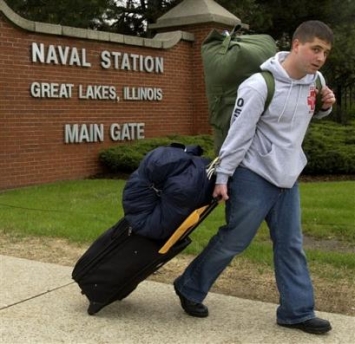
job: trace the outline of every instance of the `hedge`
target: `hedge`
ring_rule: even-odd
[[[212,159],[214,157],[213,148],[213,139],[211,135],[188,136],[172,135],[165,137],[160,137],[141,140],[125,144],[121,144],[102,151],[100,152],[99,157],[102,164],[112,173],[131,173],[136,169],[143,158],[148,152],[160,146],[167,146],[173,143],[179,143],[185,145],[199,145],[203,150],[203,156],[208,157]]]
[[[308,164],[302,173],[305,175],[337,175],[335,174],[350,175],[355,174],[355,120],[346,126],[327,120],[314,121],[310,126],[303,145],[304,151],[308,159]],[[146,153],[160,146],[165,146],[175,142],[181,143],[187,145],[200,145],[204,151],[204,156],[214,159],[213,139],[211,135],[185,136],[173,135],[171,136],[154,138],[141,140],[118,145],[102,151],[99,155],[100,162],[108,169],[110,173],[131,173],[136,169]]]
[[[355,123],[354,121],[349,125],[344,126],[330,121],[323,120],[318,122],[313,122],[310,127],[304,142],[303,148],[308,160],[308,163],[302,174],[309,175],[355,174]]]

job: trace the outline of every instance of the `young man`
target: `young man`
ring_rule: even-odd
[[[264,112],[267,89],[265,82],[260,74],[253,75],[240,86],[231,122],[231,127],[219,153],[220,163],[216,170],[217,178],[213,196],[226,201],[226,224],[221,227],[200,255],[187,267],[185,271],[174,283],[175,290],[186,313],[198,317],[208,317],[208,308],[202,303],[213,283],[235,256],[247,248],[264,219],[269,228],[273,244],[275,275],[280,298],[280,304],[277,310],[277,325],[299,329],[311,333],[325,333],[331,329],[330,322],[315,317],[313,289],[302,244],[301,213],[297,179],[307,162],[302,149],[302,143],[311,118],[328,116],[335,101],[334,93],[325,85],[324,78],[318,70],[323,66],[330,51],[333,41],[333,34],[329,27],[320,21],[306,21],[297,28],[292,39],[292,47],[290,52],[280,52],[263,64],[260,69],[271,71],[275,80],[275,93],[268,109]],[[324,84],[321,95],[323,105],[321,111],[315,114],[316,87],[315,82],[318,74]]]

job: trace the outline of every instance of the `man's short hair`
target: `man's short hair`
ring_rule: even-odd
[[[310,42],[317,38],[333,45],[333,33],[329,26],[322,22],[317,20],[311,20],[302,23],[298,26],[293,35],[292,40],[298,39],[302,43]]]

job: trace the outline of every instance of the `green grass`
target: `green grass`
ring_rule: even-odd
[[[334,239],[348,241],[355,244],[355,182],[351,181],[345,182],[306,183],[301,185],[302,207],[303,212],[304,230],[305,233],[318,238]]]
[[[8,191],[0,194],[0,229],[6,232],[14,232],[18,235],[29,235],[67,238],[74,242],[89,242],[93,240],[105,229],[113,224],[122,216],[121,195],[125,182],[121,180],[98,180],[85,180],[56,183]]]
[[[123,216],[121,198],[125,180],[98,179],[55,183],[7,191],[0,193],[0,230],[6,233],[11,233],[17,236],[42,236],[66,238],[70,241],[80,243],[90,243]],[[301,188],[303,224],[305,234],[314,238],[324,240],[334,240],[352,245],[354,252],[339,252],[316,250],[306,250],[309,261],[317,266],[332,267],[332,271],[339,269],[354,276],[355,264],[355,181],[345,181],[343,182],[327,182],[301,183]],[[209,239],[223,222],[224,216],[224,205],[220,204],[199,227],[191,236],[193,240],[192,244],[184,251],[189,254],[196,254],[207,244]],[[268,232],[264,223],[252,244],[243,254],[243,258],[263,266],[272,266],[272,250]]]

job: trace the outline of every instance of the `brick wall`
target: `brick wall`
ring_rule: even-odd
[[[39,33],[24,29],[16,25],[0,12],[0,117],[1,121],[0,134],[0,190],[56,181],[82,178],[99,173],[103,170],[98,161],[99,150],[127,141],[115,141],[110,138],[109,131],[112,124],[137,123],[144,123],[144,134],[145,138],[175,134],[191,135],[211,132],[207,118],[207,105],[204,90],[202,65],[200,53],[201,43],[212,27],[210,24],[181,28],[194,35],[194,39],[181,40],[169,48],[154,48],[141,45],[71,37],[68,35]],[[100,65],[100,55],[102,51],[118,52],[164,58],[164,73],[152,73],[122,70],[111,68],[104,69]],[[33,62],[31,52],[32,42],[39,44],[76,48],[80,51],[85,48],[87,61],[91,62],[91,67]],[[65,143],[64,127],[68,124],[75,125],[103,124],[104,130],[104,140],[97,142]],[[33,97],[29,91],[33,82],[46,83],[73,84],[71,98],[63,98]],[[115,88],[121,101],[113,100],[79,99],[79,85],[82,85],[84,92],[87,85],[106,85]],[[161,101],[133,101],[123,100],[123,87],[145,87],[162,89],[163,97]]]

